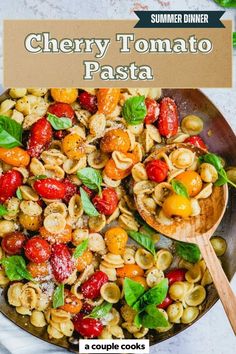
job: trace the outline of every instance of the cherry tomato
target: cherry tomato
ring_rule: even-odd
[[[79,313],[82,307],[82,301],[79,299],[69,291],[70,290],[65,289],[64,294],[64,305],[59,307],[61,309],[72,314],[76,314]]]
[[[39,157],[43,150],[48,146],[51,141],[53,133],[53,130],[50,123],[48,122],[46,118],[42,117],[44,118],[39,119],[37,122],[32,125],[28,142],[27,146],[27,150],[28,154],[32,157]]]
[[[87,250],[83,252],[83,253],[80,257],[76,259],[76,269],[80,272],[81,272],[85,269],[87,265],[91,264],[93,257],[93,255],[91,251],[89,250]]]
[[[167,295],[163,302],[157,306],[158,308],[162,309],[166,309],[169,305],[173,303],[173,300],[168,296],[170,295]],[[171,285],[170,283],[169,281],[169,285]]]
[[[69,202],[72,196],[74,196],[77,192],[77,186],[71,182],[69,178],[65,178],[63,181],[63,183],[65,187],[65,194],[63,198],[63,199],[66,203],[70,203]]]
[[[3,203],[10,198],[14,196],[18,187],[22,185],[23,181],[23,177],[21,173],[18,171],[14,170],[10,170],[0,176],[0,203]]]
[[[186,218],[190,216],[192,212],[192,209],[190,200],[182,195],[172,194],[165,199],[163,204],[162,206],[163,210],[167,217],[178,216],[183,217],[181,218]]]
[[[30,156],[29,156],[28,152],[19,147],[15,147],[10,149],[1,148],[0,146],[0,160],[1,160],[7,164],[17,167],[25,167],[29,164],[30,160]]]
[[[47,240],[50,243],[67,243],[71,241],[72,237],[72,228],[71,226],[67,224],[64,229],[64,230],[58,233],[50,233],[49,230],[48,232],[44,226],[40,227],[39,231],[42,238]]]
[[[27,239],[25,235],[23,233],[19,232],[13,232],[4,236],[4,237],[2,240],[1,246],[6,253],[10,255],[20,254]]]
[[[145,166],[149,181],[150,180],[159,183],[164,181],[167,177],[168,171],[168,167],[166,163],[164,161],[160,160],[153,160],[149,162],[147,162],[146,166]]]
[[[179,181],[185,186],[190,197],[194,197],[195,196],[201,191],[202,187],[202,180],[200,176],[197,172],[189,170],[190,171],[187,171],[183,172],[175,177],[175,179]]]
[[[111,215],[115,210],[118,204],[118,197],[116,191],[112,188],[104,188],[102,192],[102,196],[100,197],[99,195],[95,196],[92,200],[96,209],[98,210],[98,212],[108,216],[109,215]]]
[[[64,183],[57,180],[53,178],[45,178],[47,179],[37,180],[34,183],[34,188],[39,195],[43,198],[50,199],[62,199],[65,197],[66,191],[66,187]]]
[[[146,278],[141,276],[136,276],[131,279],[137,282],[142,285],[146,290],[148,287],[146,280]]]
[[[78,160],[82,157],[85,156],[85,142],[83,138],[79,135],[76,133],[71,133],[67,135],[66,135],[64,139],[62,141],[62,149],[69,159],[74,159]]]
[[[133,278],[139,276],[144,276],[144,270],[136,264],[127,264],[121,268],[116,269],[117,277],[124,278],[128,277],[129,278]]]
[[[89,314],[93,310],[93,306],[86,302],[84,302],[82,306],[82,308],[80,312],[81,313],[83,313],[85,315]]]
[[[197,135],[193,136],[191,136],[184,140],[186,141],[183,142],[188,143],[189,143],[195,146],[204,150],[207,150],[207,147],[201,137]]]
[[[126,231],[120,227],[112,227],[114,228],[110,228],[105,234],[105,242],[108,248],[109,252],[120,255],[124,254],[125,249],[128,239],[128,235]]]
[[[165,97],[161,100],[160,105],[160,112],[158,122],[158,128],[161,135],[167,138],[169,138],[177,134],[178,128],[178,114],[177,107],[173,99],[172,99],[168,97]]]
[[[119,128],[115,129],[114,129],[107,131],[101,141],[100,146],[101,150],[106,153],[110,153],[114,151],[119,151],[124,152],[124,153],[128,151],[130,147],[130,140],[129,136],[127,132]]]
[[[166,273],[165,277],[168,278],[169,282],[169,286],[170,286],[174,283],[178,281],[183,281],[185,280],[185,276],[186,270],[181,268],[176,268],[171,270]]]
[[[89,93],[85,91],[81,93],[80,93],[78,98],[79,100],[79,102],[82,108],[87,110],[92,114],[94,114],[97,110],[97,98],[96,96]]]
[[[104,272],[100,271],[96,271],[87,281],[83,283],[81,287],[81,291],[84,297],[90,299],[94,299],[100,296],[100,290],[103,284],[107,283],[108,281],[108,277]]]
[[[118,88],[101,88],[100,90],[99,88],[97,95],[98,107],[98,111],[101,113],[105,114],[109,114],[113,112],[117,105],[119,101],[120,93],[120,89]]]
[[[48,275],[49,274],[49,270],[48,263],[44,262],[45,263],[37,263],[29,262],[27,266],[28,271],[29,271],[33,278],[40,277],[44,277]]]
[[[114,180],[119,180],[124,178],[128,176],[131,172],[133,165],[134,164],[138,162],[138,160],[135,154],[133,153],[124,153],[125,156],[133,161],[133,164],[128,168],[124,170],[117,168],[115,163],[113,159],[108,160],[106,164],[104,169],[104,173],[110,178]]]
[[[48,111],[50,113],[54,115],[55,115],[60,118],[63,117],[70,118],[73,122],[75,114],[75,113],[73,109],[69,104],[60,102],[56,102],[49,106]]]
[[[92,318],[84,318],[83,314],[79,314],[74,317],[73,322],[75,330],[82,336],[86,338],[95,338],[101,335],[103,328],[102,322],[100,320]]]
[[[25,245],[25,256],[31,261],[35,263],[41,263],[45,262],[50,258],[51,250],[49,243],[45,240],[40,237],[36,236],[27,241]]]
[[[51,268],[52,266],[52,271],[56,281],[59,283],[61,283],[66,280],[70,276],[74,269],[74,263],[72,260],[71,254],[68,248],[65,244],[56,244],[52,246],[52,252],[50,260]]]
[[[59,139],[60,140],[64,138],[67,134],[68,133],[64,130],[58,130],[53,132],[55,139]]]
[[[76,101],[76,100],[78,96],[78,89],[74,88],[51,88],[51,95],[55,101],[70,104]]]
[[[151,124],[155,122],[158,118],[160,110],[159,109],[159,105],[155,100],[150,98],[146,98],[145,101],[146,106],[147,110],[147,114],[144,120],[144,123],[149,124]]]

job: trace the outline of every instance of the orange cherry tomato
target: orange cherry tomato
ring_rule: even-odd
[[[91,263],[93,259],[93,255],[91,251],[90,250],[86,250],[80,257],[76,259],[76,267],[79,272],[81,272],[85,269],[87,265],[91,264]]]
[[[168,197],[165,200],[162,207],[164,212],[165,213],[167,217],[178,216],[185,218],[191,215],[192,211],[192,209],[191,204],[189,199],[183,196],[175,194],[173,194]]]
[[[144,271],[142,268],[135,264],[125,264],[124,267],[116,269],[117,277],[123,278],[127,277],[129,278],[133,278],[137,276],[144,276]]]
[[[135,276],[137,277],[134,277],[131,279],[139,283],[146,289],[148,288],[147,283],[145,277],[139,276]]]
[[[175,179],[181,182],[186,188],[190,197],[194,197],[195,196],[201,191],[202,187],[202,180],[200,176],[197,172],[189,170],[190,171],[187,171],[183,172],[175,177]]]
[[[52,88],[51,91],[51,95],[55,101],[70,104],[74,102],[75,102],[78,96],[78,89],[74,88]]]
[[[40,277],[44,277],[48,275],[49,274],[48,263],[39,263],[29,262],[27,266],[28,271],[29,271],[33,278]]]
[[[113,129],[107,132],[102,139],[100,145],[100,147],[103,152],[110,153],[114,151],[119,151],[124,152],[124,153],[128,151],[130,147],[130,140],[129,136],[127,132],[119,128],[117,129]]]
[[[64,294],[64,305],[59,307],[61,309],[72,314],[76,314],[79,313],[83,305],[81,300],[79,299],[69,291],[70,290],[65,289]]]
[[[39,231],[42,238],[46,239],[48,242],[53,243],[67,243],[71,241],[72,239],[72,228],[71,226],[67,224],[64,229],[64,230],[57,234],[48,232],[44,226],[41,227]]]
[[[133,163],[130,167],[124,170],[117,168],[113,159],[108,160],[108,161],[105,166],[104,171],[106,175],[110,178],[114,180],[119,180],[124,178],[128,176],[131,172],[133,165],[134,164],[138,162],[137,156],[135,154],[131,153],[124,153],[127,157],[132,159]]]
[[[66,135],[64,139],[62,141],[62,149],[69,159],[74,159],[78,160],[85,155],[85,143],[83,138],[76,133],[73,133]]]
[[[98,107],[98,111],[101,113],[105,114],[109,114],[113,112],[117,105],[119,101],[120,95],[120,89],[116,88],[101,88],[100,90],[99,88],[97,95]]]
[[[128,239],[128,235],[126,231],[120,227],[112,227],[114,228],[110,228],[105,234],[105,242],[108,248],[109,252],[113,253],[114,254],[120,255],[124,254],[125,249]]]
[[[28,165],[30,161],[30,157],[28,153],[26,151],[19,147],[15,147],[10,149],[0,148],[0,160],[1,160],[7,164],[11,165],[15,167],[24,167]]]

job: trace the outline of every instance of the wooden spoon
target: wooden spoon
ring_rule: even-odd
[[[210,239],[220,223],[226,209],[228,197],[228,188],[226,183],[223,187],[218,187],[214,186],[212,194],[208,198],[199,200],[201,211],[200,215],[183,219],[174,219],[174,222],[170,225],[166,225],[159,223],[155,216],[143,208],[143,203],[141,203],[141,199],[134,195],[136,206],[139,213],[146,222],[153,228],[159,232],[175,240],[194,243],[198,245],[205,261],[225,310],[233,330],[236,336],[236,298],[231,288],[228,280],[211,244]],[[151,153],[145,162],[160,158],[160,153],[166,153],[168,154],[178,148],[187,148],[196,153],[197,156],[205,154],[205,151],[194,146],[182,143],[168,145]]]

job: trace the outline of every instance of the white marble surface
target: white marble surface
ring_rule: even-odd
[[[21,19],[45,19],[49,18],[60,19],[82,18],[80,19],[130,18],[134,17],[133,10],[149,9],[176,10],[210,10],[221,9],[211,0],[156,0],[142,1],[135,0],[131,1],[125,0],[88,0],[84,1],[78,0],[1,0],[0,13],[0,20],[8,18]],[[204,353],[209,354],[234,354],[236,342],[220,302],[218,302],[208,313],[193,326],[188,329],[177,336],[169,340],[152,347],[151,354],[200,354]],[[19,329],[0,314],[0,354],[33,354],[31,353],[44,354],[48,353],[57,354],[66,352],[31,336],[22,330]],[[222,112],[236,132],[236,77],[234,74],[234,89],[205,89],[204,91]],[[236,18],[236,10],[227,10],[224,18]],[[0,82],[2,82],[2,42],[0,42]],[[236,278],[233,279],[232,286],[236,292]],[[236,71],[236,56],[234,56],[234,68]],[[0,37],[2,32],[2,23],[0,23]]]

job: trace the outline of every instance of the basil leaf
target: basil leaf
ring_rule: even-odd
[[[140,297],[140,296],[144,294],[145,290],[143,286],[139,283],[131,279],[127,278],[125,278],[124,283],[124,288],[123,286],[124,291],[125,299],[128,305],[132,307],[138,300]]]
[[[73,254],[73,257],[76,259],[80,257],[84,252],[87,249],[88,245],[88,239],[84,240],[83,240],[76,248]]]
[[[144,230],[147,231],[147,235],[150,235],[151,236],[157,233],[157,231],[148,225],[142,218],[138,212],[135,212],[134,215],[135,218],[138,223],[143,226]]]
[[[56,308],[64,305],[64,284],[59,284],[54,291],[53,296],[53,308]]]
[[[194,263],[198,262],[200,260],[201,254],[198,246],[194,244],[190,243],[187,243],[178,241],[175,245],[176,252],[180,257],[189,262]]]
[[[236,32],[233,32],[233,47],[236,47]]]
[[[155,256],[155,245],[153,241],[151,240],[149,236],[135,231],[128,231],[128,235],[139,244],[149,251]]]
[[[156,305],[149,305],[145,308],[145,312],[142,312],[140,315],[140,321],[143,327],[151,329],[154,329],[158,327],[168,327],[169,325],[169,323],[164,316],[156,307]]]
[[[147,114],[147,110],[145,102],[145,96],[135,96],[126,100],[123,106],[122,113],[122,114],[126,121],[129,125],[137,125],[143,122],[144,119]]]
[[[228,8],[226,7],[236,7],[236,3],[235,0],[213,0],[221,6],[224,7]]]
[[[98,190],[100,194],[101,193],[101,189],[102,177],[100,171],[90,167],[87,167],[77,171],[77,175],[78,177],[84,185],[93,190]]]
[[[224,169],[220,169],[222,170],[218,171],[218,176],[219,176],[217,180],[214,184],[214,185],[219,186],[221,186],[229,182],[229,179],[228,179],[226,171]]]
[[[0,118],[0,147],[6,148],[9,149],[18,146],[23,145],[21,144],[22,138],[22,134],[23,130],[21,125],[12,119],[8,117],[1,115]]]
[[[20,200],[22,200],[23,199],[21,191],[19,187],[18,186],[16,193],[17,198]]]
[[[167,294],[168,288],[168,279],[164,278],[166,279],[161,280],[157,285],[144,293],[139,299],[139,300],[131,307],[137,311],[141,311],[148,305],[157,305],[163,302]]]
[[[42,180],[48,178],[46,175],[37,175],[33,177],[33,181],[34,179],[35,181],[38,180]]]
[[[189,198],[188,192],[185,186],[179,181],[175,179],[172,179],[171,182],[172,187],[175,193],[184,197]]]
[[[99,214],[95,207],[94,206],[91,202],[89,198],[87,193],[85,192],[83,188],[80,187],[80,192],[81,200],[84,212],[88,215],[91,216],[98,216]]]
[[[18,280],[26,279],[28,280],[32,280],[32,275],[28,272],[24,258],[21,256],[11,256],[9,257],[3,258],[0,262],[3,266],[5,270],[5,272],[7,276],[11,281]]]
[[[208,153],[199,157],[199,160],[201,163],[204,162],[208,163],[212,165],[216,168],[217,171],[221,170],[223,167],[221,160],[221,158],[215,154],[211,153]]]
[[[140,327],[142,324],[142,318],[141,317],[142,313],[137,313],[135,316],[134,320],[134,324],[136,327]]]
[[[112,307],[112,304],[105,301],[100,305],[95,307],[90,314],[84,317],[85,318],[102,318],[106,316],[110,311]]]
[[[56,116],[56,115],[48,113],[47,118],[47,119],[55,130],[62,130],[67,129],[72,127],[72,120],[69,118],[65,117],[61,117],[61,118]]]
[[[0,204],[0,216],[3,216],[8,214],[8,212],[7,208],[3,205]]]

